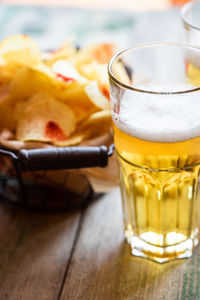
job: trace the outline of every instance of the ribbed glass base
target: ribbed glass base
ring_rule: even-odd
[[[138,236],[132,236],[131,238],[127,239],[131,246],[131,251],[134,256],[137,256],[146,258],[155,261],[159,263],[162,263],[176,259],[181,259],[190,257],[192,254],[193,249],[198,245],[198,240],[199,239],[195,238],[194,239],[190,238],[180,243],[166,247],[156,246],[147,242],[142,239],[137,237]]]

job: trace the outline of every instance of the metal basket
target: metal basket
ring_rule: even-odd
[[[0,148],[0,197],[9,203],[17,205],[20,207],[36,210],[40,210],[44,211],[49,210],[59,210],[82,205],[89,198],[94,197],[95,195],[89,182],[86,176],[77,173],[74,169],[97,167],[105,167],[108,163],[108,158],[113,154],[114,144],[109,147],[103,146],[96,147],[58,147],[13,151],[6,149]],[[54,171],[54,177],[59,170],[69,170],[65,179],[68,183],[69,188],[72,181],[75,185],[75,189],[70,188],[64,189],[59,184],[55,187],[49,180],[47,185],[42,184],[45,172]],[[26,176],[28,172],[32,176]]]

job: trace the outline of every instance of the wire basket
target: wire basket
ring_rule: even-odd
[[[94,197],[95,194],[85,174],[78,173],[76,169],[98,167],[103,167],[107,166],[109,157],[113,154],[114,148],[113,144],[108,147],[104,146],[72,147],[58,147],[13,151],[6,149],[0,148],[0,197],[10,203],[25,208],[44,211],[51,210],[61,210],[66,208],[79,206],[83,204],[90,198]],[[59,179],[55,185],[55,178]],[[51,181],[51,176],[53,176],[54,180]]]

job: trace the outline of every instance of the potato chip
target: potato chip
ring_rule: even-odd
[[[87,47],[79,51],[75,58],[76,67],[81,75],[92,81],[96,80],[100,89],[106,98],[107,97],[109,100],[109,89],[108,82],[107,65],[109,61],[116,51],[116,48],[114,44],[104,43],[105,44],[100,44]]]
[[[10,89],[9,84],[2,84],[0,87],[0,129],[3,129],[4,127],[10,129],[15,129],[16,124],[15,120],[13,116],[13,105],[11,101],[9,91]]]
[[[9,82],[19,68],[27,66],[35,66],[42,63],[42,60],[40,51],[33,39],[28,36],[24,35],[17,35],[6,38],[0,44],[0,83]]]
[[[55,146],[64,147],[76,145],[80,144],[87,136],[86,134],[82,133],[78,133],[78,134],[73,135],[67,139],[66,139],[62,141],[54,141],[53,143]]]
[[[23,100],[31,97],[35,94],[42,92],[46,92],[54,96],[54,95],[56,91],[56,83],[53,77],[53,75],[51,76],[46,72],[40,68],[39,69],[33,68],[21,68],[23,69],[19,69],[13,77],[10,84],[10,95],[15,101],[18,100]]]
[[[87,127],[95,124],[96,125],[101,125],[100,127],[102,128],[103,126],[107,127],[109,125],[110,127],[111,121],[111,114],[110,110],[104,110],[95,113],[91,115],[90,116],[88,119],[83,122],[82,123],[82,128],[87,128]]]
[[[86,64],[90,63],[95,60],[96,61],[100,64],[107,64],[117,50],[115,45],[111,43],[102,43],[100,44],[92,45],[88,47],[86,47],[80,50],[77,54],[77,63],[80,64]]]
[[[16,35],[3,40],[0,44],[0,130],[8,129],[16,138],[27,146],[39,143],[50,143],[57,146],[70,146],[80,144],[89,139],[101,136],[110,131],[111,123],[107,68],[107,63],[116,50],[114,44],[102,44],[90,46],[77,51],[71,41],[67,41],[61,48],[46,55],[42,55],[38,47],[30,37],[23,35]],[[121,62],[116,68],[116,72],[127,80],[127,72]]]
[[[37,45],[34,40],[30,37],[26,35],[14,35],[3,40],[0,44],[0,54],[1,60],[0,62],[4,61],[5,64],[7,64],[15,66],[32,66],[41,63],[41,56],[40,51]]]
[[[96,81],[93,81],[85,87],[85,91],[88,96],[97,108],[99,108],[103,110],[105,109],[109,109],[110,105],[108,100],[100,90],[98,86]]]
[[[16,72],[17,71],[16,66],[15,66],[11,64],[1,64],[0,62],[0,82],[1,84],[8,83],[9,83],[9,82],[12,78]]]
[[[41,64],[36,67],[30,68],[31,67],[19,69],[13,77],[10,83],[10,96],[16,101],[21,101],[29,98],[38,93],[42,92],[51,94],[54,97],[65,98],[64,92],[67,87],[65,83],[60,81],[55,78],[55,75],[49,67]]]
[[[111,120],[111,115],[110,110],[104,110],[95,113],[89,116],[90,117],[79,125],[79,131],[77,132],[84,132],[85,136],[85,138],[89,139],[90,138],[97,137],[104,134],[110,130],[111,128],[112,123]]]
[[[50,66],[51,66],[57,61],[61,60],[65,60],[69,58],[74,56],[77,51],[76,47],[73,44],[73,39],[68,39],[61,47],[54,51],[49,52],[48,55],[46,63]]]
[[[70,105],[75,112],[79,122],[88,115],[100,109],[108,109],[109,105],[108,101],[99,89],[96,82],[92,82],[86,79],[86,77],[81,76],[72,61],[68,60],[60,60],[54,64],[52,68],[58,77],[65,82],[72,82],[68,89],[65,90],[64,97],[61,98]]]
[[[17,139],[24,141],[43,141],[47,142],[60,141],[67,139],[75,129],[76,125],[76,121],[75,116],[73,112],[68,106],[61,102],[57,101],[48,94],[37,94],[25,102],[19,103],[16,110],[17,117],[17,129],[16,133]]]
[[[61,100],[71,107],[71,108],[74,112],[78,122],[79,122],[86,118],[93,113],[98,111],[99,109],[94,103],[88,96],[85,90],[86,85],[81,84],[77,82],[72,82],[74,83],[71,83],[68,89],[66,89],[58,96],[60,100]]]
[[[16,73],[11,82],[10,87],[10,97],[14,99],[14,101],[23,101],[31,97],[35,94],[42,92],[47,93],[51,95],[55,98],[63,101],[72,108],[76,116],[78,122],[84,119],[89,115],[97,111],[101,108],[108,108],[109,106],[108,100],[101,94],[95,82],[89,85],[80,83],[76,81],[74,81],[67,83],[61,79],[57,80],[54,76],[53,72],[49,69],[42,68],[40,66],[37,68],[25,68],[21,69]]]
[[[81,83],[87,83],[87,79],[79,74],[79,73],[72,61],[68,60],[60,60],[56,62],[55,62],[52,67],[53,72],[57,75],[57,77],[65,81],[66,82],[73,82],[75,81]]]
[[[53,143],[57,146],[70,146],[77,145],[81,143],[85,140],[87,140],[95,137],[96,139],[98,136],[102,136],[106,133],[111,129],[111,122],[110,111],[105,111],[107,110],[99,112],[93,114],[89,116],[87,120],[83,121],[78,127],[76,131],[70,138],[63,141],[57,141]]]
[[[89,64],[84,64],[79,66],[79,72],[89,80],[93,81],[96,80],[100,89],[107,98],[109,98],[109,90],[108,79],[107,68],[107,64],[100,64],[95,61],[94,61]]]

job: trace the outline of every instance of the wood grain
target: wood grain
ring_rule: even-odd
[[[173,262],[162,265],[143,259],[131,256],[129,245],[124,243],[120,194],[118,188],[91,203],[83,215],[82,210],[59,214],[41,214],[18,210],[0,203],[0,300],[7,300],[80,300],[138,300],[158,300],[163,299],[176,300],[193,300],[200,299],[200,246],[195,252],[191,259]]]
[[[76,211],[60,214],[51,214],[33,213],[25,211],[21,211],[17,209],[4,204],[0,203],[0,300],[56,300],[59,293],[70,256],[80,219],[81,214],[80,211]]]
[[[175,261],[161,265],[147,260],[131,256],[129,246],[124,242],[122,226],[122,218],[120,196],[118,189],[106,195],[98,201],[93,203],[86,212],[84,218],[81,233],[74,252],[64,287],[61,296],[61,300],[77,300],[81,299],[88,300],[116,300],[121,299],[125,300],[140,299],[150,300],[165,299],[173,300],[178,299],[182,300],[195,299],[200,299],[200,248],[197,248],[192,258],[184,260]]]

